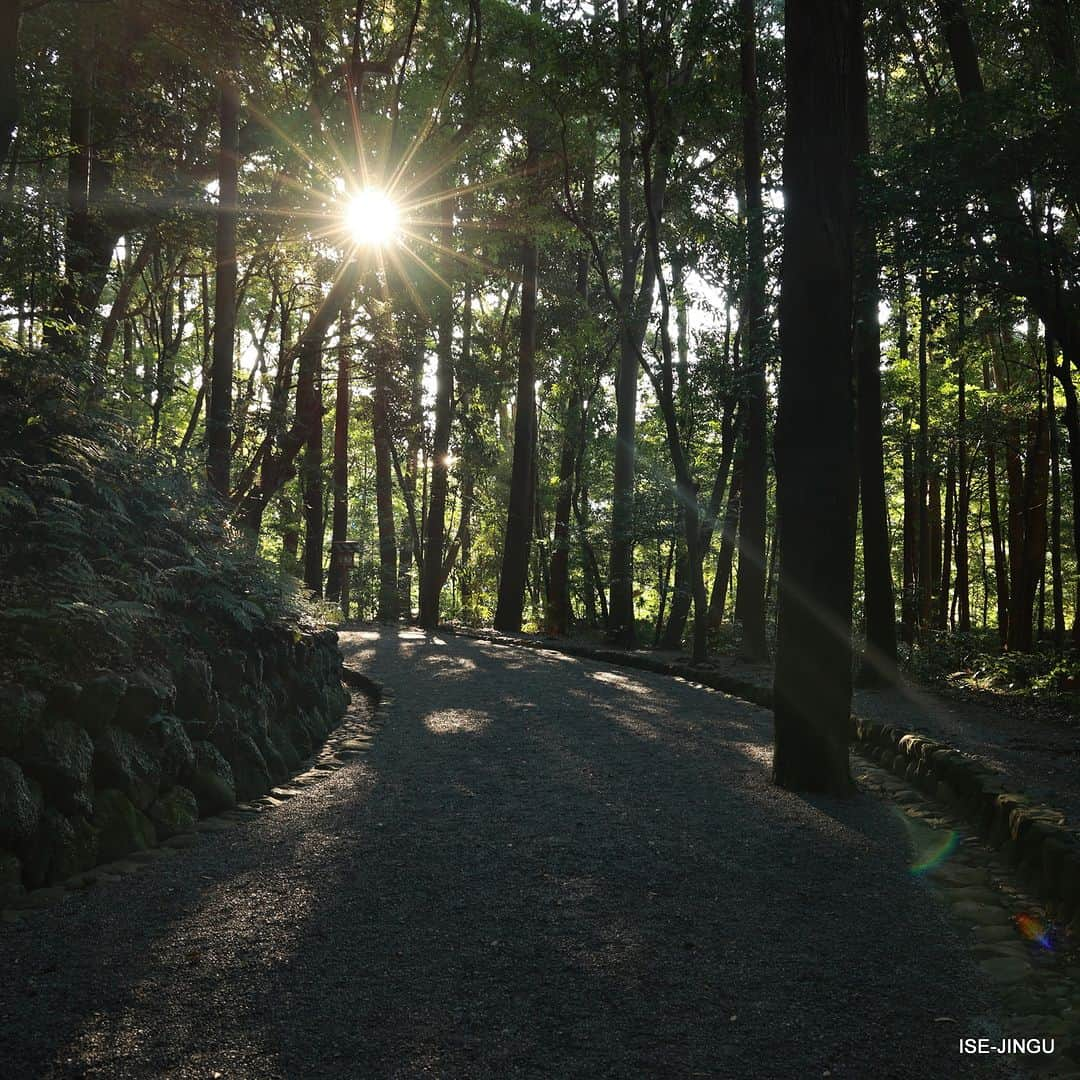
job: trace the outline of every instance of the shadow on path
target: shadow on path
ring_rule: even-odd
[[[0,1037],[29,1075],[293,1077],[939,1077],[999,1075],[988,1060],[959,1057],[957,1036],[978,1033],[991,1004],[969,959],[924,886],[907,872],[904,836],[885,806],[871,799],[806,801],[769,784],[770,714],[718,693],[550,654],[385,628],[342,635],[350,661],[385,685],[384,721],[370,756],[255,821],[130,881],[69,902],[0,941],[18,976],[0,989]],[[35,1033],[26,1027],[28,986],[41,1021]]]

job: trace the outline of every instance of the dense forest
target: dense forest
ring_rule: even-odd
[[[0,6],[0,304],[5,350],[57,358],[78,378],[86,409],[106,411],[227,506],[233,545],[253,547],[349,617],[602,636],[616,644],[776,658],[777,778],[847,783],[839,755],[853,679],[888,680],[897,666],[936,656],[947,668],[1037,654],[1044,678],[1066,680],[1080,633],[1080,461],[1076,36],[1067,0],[945,0],[818,4],[671,2],[304,0],[5,0]]]

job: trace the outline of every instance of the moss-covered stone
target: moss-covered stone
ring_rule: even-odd
[[[147,739],[160,763],[162,777],[166,781],[174,783],[188,779],[195,768],[195,754],[191,740],[179,718],[169,714],[159,714],[151,719],[147,726]]]
[[[211,668],[205,657],[199,653],[185,658],[176,674],[177,693],[175,707],[176,712],[194,738],[205,738],[213,734],[218,722],[218,697],[213,688]]]
[[[110,724],[94,740],[94,779],[99,786],[118,789],[142,810],[148,807],[156,798],[161,785],[162,773],[160,762],[151,745],[125,729]]]
[[[0,755],[12,757],[17,759],[21,756],[27,732],[37,725],[45,706],[45,696],[35,691],[30,691],[18,685],[0,687]]]
[[[194,828],[199,816],[198,804],[194,793],[184,787],[178,785],[170,788],[161,794],[149,808],[148,815],[154,823],[159,839],[165,839],[181,833],[189,832]]]
[[[69,818],[48,805],[44,810],[34,837],[22,847],[24,883],[28,888],[39,888],[52,882],[61,881],[94,865],[98,860],[98,832],[85,817],[78,815]]]
[[[16,847],[34,834],[40,821],[42,806],[40,791],[35,792],[19,765],[9,758],[0,757],[0,842]]]
[[[196,759],[195,768],[191,777],[189,786],[196,799],[200,815],[211,815],[235,806],[237,800],[235,783],[231,765],[213,744],[200,740],[193,743]]]
[[[123,792],[112,788],[107,788],[98,792],[95,798],[95,811],[93,823],[99,831],[99,852],[102,860],[116,859],[134,850],[142,850],[155,846],[157,837],[154,824],[146,814],[139,810]]]
[[[63,810],[73,812],[90,812],[88,787],[90,779],[94,748],[91,738],[82,727],[69,720],[43,716],[27,731],[20,763],[25,773],[37,779],[42,785],[49,800]]]
[[[255,798],[266,792],[273,784],[266,761],[258,747],[251,737],[241,732],[232,737],[227,746],[222,748],[232,768],[236,794],[242,801]]]
[[[136,671],[129,679],[127,689],[118,707],[116,720],[118,724],[135,733],[142,733],[151,719],[161,713],[170,712],[177,692],[172,684],[146,671]]]
[[[79,704],[80,714],[79,718],[83,725],[92,734],[96,734],[115,721],[118,707],[127,689],[127,680],[120,675],[112,672],[104,672],[85,682]]]
[[[268,736],[264,737],[256,743],[265,762],[271,781],[275,784],[280,783],[288,777],[291,771],[285,758],[279,749],[280,737],[277,741]]]

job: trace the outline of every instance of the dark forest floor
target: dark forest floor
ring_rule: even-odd
[[[385,685],[388,697],[370,750],[282,804],[139,873],[74,896],[15,925],[0,925],[0,1049],[4,1076],[185,1077],[850,1077],[1004,1076],[999,1058],[959,1056],[958,1035],[998,1034],[996,993],[927,880],[911,875],[908,835],[894,804],[866,793],[848,801],[799,797],[769,783],[770,712],[685,682],[559,656],[407,630],[373,629],[342,634],[350,661]]]

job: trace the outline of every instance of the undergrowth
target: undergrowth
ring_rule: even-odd
[[[228,521],[222,505],[201,491],[192,474],[159,452],[139,446],[121,422],[104,411],[91,409],[60,363],[46,355],[0,351],[0,680],[45,685],[61,677],[73,679],[100,668],[122,669],[155,661],[167,662],[191,647],[210,652],[230,639],[254,636],[285,624],[299,634],[320,628],[325,614],[305,598],[297,582],[263,562]]]

